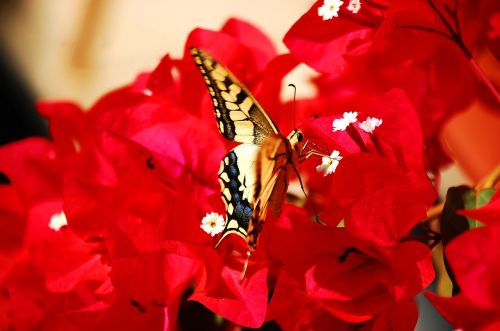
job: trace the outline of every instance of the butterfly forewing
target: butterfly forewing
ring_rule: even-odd
[[[203,77],[211,96],[214,109],[219,130],[224,137],[230,140],[244,143],[261,144],[265,138],[272,134],[278,134],[279,130],[259,104],[246,89],[226,68],[216,61],[209,55],[203,51],[196,48],[191,48],[191,53]]]

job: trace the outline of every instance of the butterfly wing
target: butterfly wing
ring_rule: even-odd
[[[222,235],[220,241],[230,234],[235,234],[247,240],[247,230],[253,216],[255,193],[255,189],[257,180],[256,173],[256,162],[259,152],[260,146],[252,144],[241,144],[233,149],[222,159],[218,176],[221,185],[222,197],[226,207],[226,225]]]
[[[236,234],[246,240],[250,249],[255,250],[259,234],[264,223],[269,209],[278,217],[288,186],[288,180],[289,144],[285,137],[274,135],[267,138],[261,146],[250,144],[242,144],[233,149],[223,158],[219,172],[219,179],[221,186],[223,200],[226,206],[227,220],[225,228],[219,242],[223,240],[228,234]]]
[[[202,50],[191,48],[191,54],[207,85],[213,104],[219,131],[227,139],[243,143],[232,150],[223,158],[218,174],[227,215],[226,225],[219,243],[229,234],[235,234],[247,240],[250,251],[256,248],[257,239],[269,209],[277,216],[280,211],[288,186],[288,165],[295,160],[289,138],[283,137],[271,119],[245,87],[223,66]]]
[[[252,249],[256,249],[257,240],[266,218],[269,208],[276,217],[280,214],[281,209],[288,187],[288,167],[292,159],[290,145],[287,139],[282,136],[275,135],[267,138],[261,146],[257,155],[255,172],[257,180],[254,190],[254,197],[253,201],[254,207],[253,215],[248,226],[247,234],[248,246]]]
[[[268,115],[243,85],[223,66],[202,50],[195,48],[191,48],[191,54],[198,68],[203,76],[211,96],[218,125],[219,130],[224,137],[230,140],[244,143],[261,144],[269,135],[279,134],[279,130]]]

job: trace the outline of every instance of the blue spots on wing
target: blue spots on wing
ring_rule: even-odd
[[[237,221],[239,228],[245,231],[247,230],[253,214],[253,210],[247,198],[243,198],[244,185],[240,181],[238,177],[240,173],[238,166],[238,157],[234,151],[230,151],[225,158],[225,164],[223,161],[223,168],[222,172],[227,174],[228,181],[224,180],[219,175],[219,177],[223,183],[224,187],[228,189],[230,193],[230,200],[223,194],[222,196],[225,201],[227,206],[232,205],[233,207],[232,213],[227,215],[228,220],[233,219]]]

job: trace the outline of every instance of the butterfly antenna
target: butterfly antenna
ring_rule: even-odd
[[[293,104],[293,125],[295,129],[296,127],[296,108],[295,110],[296,102],[296,86],[293,84],[292,83],[288,84],[289,87],[293,87],[294,91]]]

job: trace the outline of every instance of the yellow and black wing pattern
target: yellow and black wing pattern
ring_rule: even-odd
[[[216,61],[208,53],[196,48],[191,48],[191,54],[198,68],[203,76],[211,97],[219,130],[224,137],[230,140],[243,143],[260,144],[271,134],[278,134],[279,131],[271,119],[254,98],[247,90],[226,68]]]
[[[226,207],[226,224],[219,243],[229,234],[236,234],[246,240],[250,251],[256,248],[257,239],[269,209],[275,214],[279,213],[288,185],[287,168],[295,159],[294,150],[299,150],[296,143],[291,144],[291,136],[295,142],[300,131],[296,130],[288,137],[282,136],[274,123],[246,88],[223,66],[202,50],[195,48],[191,48],[191,54],[204,79],[211,97],[219,130],[226,139],[243,143],[233,149],[222,159],[218,175],[221,186],[222,198]]]
[[[247,240],[248,236],[247,232],[254,216],[255,189],[257,185],[256,169],[256,163],[260,149],[258,145],[250,144],[241,144],[233,149],[222,159],[218,175],[221,186],[222,196],[226,209],[226,225],[219,242],[230,234],[236,234]]]

